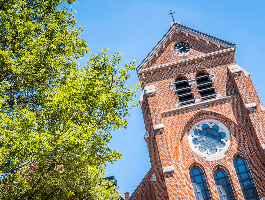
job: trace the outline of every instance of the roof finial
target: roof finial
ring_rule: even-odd
[[[176,12],[172,12],[170,9],[170,13],[167,15],[172,15],[173,21],[174,22],[175,21],[174,18],[173,14]]]

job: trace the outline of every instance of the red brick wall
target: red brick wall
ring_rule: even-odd
[[[233,158],[238,155],[242,156],[247,160],[260,197],[265,197],[265,152],[261,145],[265,144],[265,129],[264,124],[265,120],[264,113],[260,107],[260,102],[249,75],[243,71],[232,73],[228,66],[236,64],[234,60],[234,51],[225,53],[161,69],[149,71],[144,73],[139,73],[140,80],[144,81],[142,87],[153,85],[155,86],[155,93],[145,94],[141,103],[145,127],[149,134],[149,137],[145,139],[147,143],[152,169],[141,184],[136,190],[130,199],[175,199],[195,199],[194,193],[189,174],[190,168],[195,165],[201,167],[205,174],[212,199],[219,199],[219,197],[213,176],[213,171],[219,167],[224,169],[229,175],[234,192],[237,199],[244,199],[236,173],[233,164]],[[190,148],[188,138],[189,131],[193,125],[203,119],[214,119],[223,123],[228,129],[231,135],[231,141],[224,158],[213,161],[206,161],[205,157],[198,155]],[[170,87],[179,76],[185,77],[190,81],[195,80],[196,74],[203,71],[215,77],[212,80],[216,92],[220,97],[207,102],[177,108],[176,106],[179,102],[175,89]],[[176,42],[185,41],[189,41],[192,47],[189,56],[193,56],[202,53],[206,53],[221,49],[215,44],[208,44],[203,40],[199,40],[192,36],[188,36],[179,32],[174,35],[173,41],[166,46],[164,51],[159,54],[158,58],[153,61],[153,66],[170,62],[175,59],[183,59],[173,54],[172,49]],[[201,98],[195,81],[192,85],[192,90],[196,99]],[[174,165],[174,172],[164,173],[161,168]],[[155,130],[153,125],[163,124],[165,128]],[[245,104],[255,103],[256,107],[247,109]],[[157,181],[150,181],[151,173],[155,173]],[[146,191],[153,192],[154,197],[147,196]],[[197,48],[201,45],[201,49]]]

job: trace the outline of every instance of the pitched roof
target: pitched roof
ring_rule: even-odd
[[[149,169],[149,170],[141,181],[138,185],[134,191],[131,195],[129,199],[130,200],[136,192],[139,187],[141,184],[149,174],[152,170],[152,168]]]
[[[163,44],[172,33],[177,29],[183,30],[184,31],[198,36],[199,37],[204,38],[209,40],[220,44],[228,47],[236,49],[236,44],[231,43],[227,41],[221,39],[207,34],[191,28],[183,25],[181,25],[179,21],[175,21],[170,24],[171,26],[169,30],[157,44],[147,56],[141,63],[137,68],[137,72],[139,72],[143,67],[156,53]]]

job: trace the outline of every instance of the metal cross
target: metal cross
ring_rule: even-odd
[[[167,15],[171,14],[173,19],[173,23],[175,21],[174,18],[173,14],[176,12],[172,12],[170,9],[170,13]]]

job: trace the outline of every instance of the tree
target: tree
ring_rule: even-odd
[[[129,109],[136,105],[133,101],[136,91],[129,86],[124,85],[130,76],[128,72],[135,69],[135,62],[126,63],[122,69],[117,67],[121,59],[121,52],[108,55],[106,49],[96,55],[92,55],[85,67],[79,67],[79,60],[88,50],[86,42],[80,38],[83,28],[73,28],[76,24],[73,12],[68,12],[67,8],[58,9],[63,0],[8,0],[0,3],[0,73],[0,115],[1,119],[0,126],[0,169],[1,175],[0,188],[0,199],[67,199],[74,197],[81,199],[118,199],[119,195],[114,185],[103,179],[106,162],[113,162],[120,158],[120,153],[114,150],[109,149],[107,145],[111,138],[111,131],[121,128],[126,128],[127,124],[126,118],[129,114]],[[75,2],[74,0],[66,1],[71,4]]]

